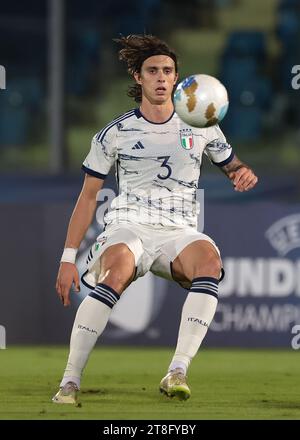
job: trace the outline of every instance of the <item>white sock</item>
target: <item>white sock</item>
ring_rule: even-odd
[[[218,280],[211,277],[202,277],[194,279],[189,293],[183,306],[176,350],[170,365],[168,371],[174,370],[176,368],[181,368],[185,374],[193,357],[195,356],[205,336],[208,328],[214,316],[218,301]]]
[[[60,386],[64,386],[67,382],[71,381],[75,383],[79,389],[82,372],[88,360],[90,354],[98,338],[104,330],[106,326],[113,306],[119,299],[119,295],[110,287],[100,282],[95,288],[82,302],[78,309],[73,326],[70,343],[70,350],[67,365]]]

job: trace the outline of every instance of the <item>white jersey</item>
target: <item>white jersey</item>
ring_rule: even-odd
[[[112,201],[111,210],[105,215],[105,225],[129,221],[134,223],[173,227],[190,227],[197,228],[197,220],[199,208],[196,197],[203,153],[216,165],[223,166],[230,162],[234,155],[230,146],[220,128],[216,126],[200,129],[192,127],[184,123],[175,112],[165,123],[156,123],[148,121],[141,113],[139,109],[134,109],[122,115],[114,120],[93,137],[90,151],[83,163],[82,168],[86,173],[104,180],[114,164],[119,188],[119,195]]]

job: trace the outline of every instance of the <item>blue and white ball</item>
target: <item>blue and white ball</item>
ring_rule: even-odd
[[[203,128],[215,125],[219,123],[223,119],[227,112],[229,103],[227,91],[223,84],[216,78],[212,76],[203,74],[196,74],[186,78],[181,82],[178,85],[174,94],[174,101],[175,111],[182,120],[189,125],[194,127]]]

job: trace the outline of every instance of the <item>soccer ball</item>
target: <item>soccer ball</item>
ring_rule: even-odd
[[[201,128],[212,126],[219,123],[224,117],[226,115],[229,104],[227,90],[221,82],[213,76],[202,74],[198,74],[187,77],[179,83],[174,94],[174,102],[175,110],[179,117],[181,119],[190,126]]]

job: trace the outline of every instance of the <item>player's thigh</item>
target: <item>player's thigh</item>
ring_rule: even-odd
[[[208,276],[219,278],[222,264],[219,253],[215,245],[208,240],[200,239],[189,244],[177,255],[172,264],[173,277],[177,280],[184,281],[192,281],[195,277]]]
[[[121,225],[114,225],[103,232],[97,239],[96,243],[93,244],[87,257],[86,265],[86,270],[82,276],[82,281],[88,288],[94,288],[99,283],[105,283],[120,293],[127,287],[134,277],[138,265],[143,254],[143,248],[142,243],[138,235],[128,228]]]
[[[125,243],[117,243],[119,244],[114,244],[106,248],[100,257],[99,261],[100,267],[99,278],[98,282],[104,282],[102,281],[109,278],[113,278],[125,287],[131,282],[134,277],[135,273],[135,257],[133,253]]]

